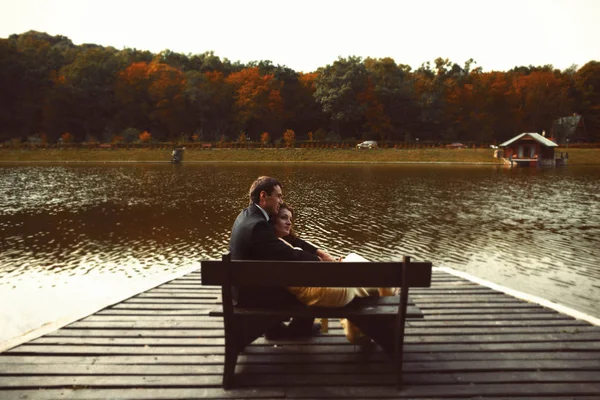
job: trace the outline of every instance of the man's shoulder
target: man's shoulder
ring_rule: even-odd
[[[252,205],[249,206],[241,211],[237,218],[239,221],[240,219],[247,220],[265,220],[264,217],[260,211],[256,206]]]
[[[234,223],[233,230],[235,231],[239,229],[247,229],[261,223],[262,222],[267,223],[267,222],[261,212],[254,206],[252,205],[244,209],[243,209],[237,217]]]

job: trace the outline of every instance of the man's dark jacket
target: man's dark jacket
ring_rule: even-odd
[[[313,253],[294,249],[277,238],[273,226],[266,219],[263,213],[256,205],[252,204],[241,212],[235,220],[232,230],[230,242],[230,251],[232,260],[272,260],[295,261],[319,261],[320,259]],[[239,290],[234,290],[234,297],[237,293],[237,300],[239,305],[266,306],[274,306],[278,304],[299,304],[294,295],[290,293],[283,287],[268,287],[240,287]]]

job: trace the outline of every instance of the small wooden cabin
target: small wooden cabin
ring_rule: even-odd
[[[503,159],[512,166],[556,166],[557,162],[554,150],[558,145],[547,138],[537,133],[523,133],[499,145],[503,150]],[[563,160],[557,164],[564,163]]]

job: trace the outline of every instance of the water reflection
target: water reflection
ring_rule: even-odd
[[[430,260],[437,266],[447,266],[599,316],[596,304],[600,298],[599,236],[600,230],[600,167],[549,169],[509,169],[493,167],[390,165],[334,165],[264,164],[253,166],[242,164],[205,164],[165,165],[137,164],[133,165],[20,166],[0,165],[0,258],[0,291],[17,290],[19,286],[37,280],[40,286],[48,286],[53,280],[67,286],[72,278],[92,274],[134,280],[187,268],[201,259],[218,257],[226,251],[232,222],[239,210],[247,204],[247,190],[252,180],[261,174],[273,174],[282,180],[286,197],[298,212],[297,228],[300,234],[339,255],[352,250],[374,260],[400,259],[404,255]]]

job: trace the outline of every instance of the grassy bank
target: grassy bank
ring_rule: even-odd
[[[500,164],[499,160],[493,158],[493,149],[405,149],[401,150],[389,149],[366,150],[344,149],[206,149],[186,149],[183,161],[190,162],[244,161],[303,162],[438,162],[461,163],[481,163]],[[39,149],[35,150],[15,149],[0,149],[0,162],[143,162],[168,162],[171,157],[171,150],[159,149]],[[600,149],[572,149],[568,149],[570,165],[600,165]]]

